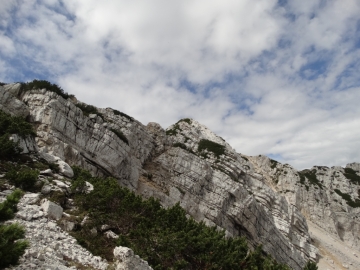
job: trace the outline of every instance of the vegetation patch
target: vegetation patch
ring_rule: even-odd
[[[8,225],[0,224],[0,269],[3,269],[8,266],[17,264],[20,256],[24,254],[25,250],[30,244],[25,240],[20,240],[25,237],[25,232],[24,227],[16,223]],[[23,193],[19,190],[15,190],[14,192],[7,196],[6,200],[0,204],[0,221],[5,221],[14,217],[14,213],[18,210],[16,206],[20,199]]]
[[[360,207],[360,201],[359,199],[355,199],[355,201],[353,201],[350,195],[345,193],[343,193],[338,189],[334,189],[334,191],[344,199],[348,205],[354,208]]]
[[[345,171],[344,176],[352,182],[353,184],[360,185],[360,176],[358,175],[357,175],[356,171],[350,168],[346,168],[344,169]]]
[[[189,124],[193,123],[192,122],[192,120],[188,118],[185,118],[180,120],[176,123],[175,123],[171,129],[166,130],[166,135],[171,136],[175,136],[180,132],[182,131],[179,125],[180,122],[185,122]]]
[[[299,174],[300,178],[300,182],[301,184],[305,184],[305,178],[307,178],[310,184],[316,186],[317,186],[321,189],[323,189],[323,187],[319,180],[317,179],[316,175],[316,171],[315,169],[311,171],[306,169],[307,170],[300,171]],[[308,188],[307,189],[308,191]]]
[[[110,128],[110,132],[111,131],[120,139],[125,143],[128,145],[129,145],[128,139],[127,138],[123,133],[121,130],[117,130],[117,129]]]
[[[113,113],[116,115],[119,115],[124,117],[131,121],[134,121],[134,118],[124,113],[117,110],[113,109]]]
[[[12,166],[12,168],[5,174],[5,178],[9,180],[10,182],[11,183],[17,187],[21,188],[25,190],[33,191],[34,187],[39,175],[39,171],[37,170],[33,170],[27,167],[22,167],[18,165],[19,166]]]
[[[195,154],[195,152],[191,149],[188,148],[185,144],[178,142],[179,143],[175,143],[174,142],[173,147],[178,147],[183,149],[193,154]]]
[[[21,117],[16,117],[6,113],[0,110],[0,159],[12,159],[18,157],[22,150],[18,144],[9,139],[12,134],[16,134],[23,138],[30,136],[34,136],[36,135],[31,124],[27,122]]]
[[[200,153],[204,150],[206,150],[213,153],[214,154],[216,158],[218,158],[225,153],[225,146],[221,145],[217,143],[206,139],[202,139],[199,143],[198,148],[198,152],[200,152]]]
[[[50,83],[49,81],[43,80],[33,80],[32,82],[22,83],[21,93],[37,89],[45,89],[49,91],[54,92],[59,95],[63,97],[64,99],[68,99],[69,97],[73,97],[73,95],[70,95],[64,91],[61,87],[55,84]]]
[[[271,159],[270,158],[271,167],[272,169],[276,168],[277,164],[279,164],[279,162],[275,160]]]
[[[76,106],[81,109],[84,115],[89,116],[91,114],[99,114],[99,113],[96,107],[91,105],[89,105],[82,103],[77,103]]]
[[[185,122],[189,124],[193,123],[191,122],[193,121],[189,118],[184,118],[182,119],[181,119],[176,123]]]
[[[155,269],[290,269],[284,265],[277,264],[274,260],[264,254],[260,246],[250,251],[245,239],[240,237],[226,238],[224,231],[220,231],[215,227],[208,227],[202,222],[198,223],[192,219],[187,219],[185,210],[181,208],[179,204],[167,209],[163,208],[158,201],[152,198],[144,200],[127,189],[119,186],[116,180],[112,178],[103,179],[91,177],[90,173],[83,170],[74,168],[75,176],[72,181],[85,180],[94,185],[94,190],[90,194],[78,193],[73,196],[80,210],[88,213],[89,221],[78,230],[71,233],[78,241],[82,245],[88,249],[95,255],[101,256],[110,261],[113,259],[112,250],[117,245],[122,245],[133,249],[135,253],[145,260]],[[119,240],[109,239],[100,233],[100,227],[105,224],[109,225],[115,233],[119,235]],[[90,238],[90,231],[95,228],[99,232]]]

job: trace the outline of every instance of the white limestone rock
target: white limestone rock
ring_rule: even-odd
[[[153,269],[153,268],[149,266],[147,262],[143,260],[138,256],[134,254],[134,252],[129,248],[120,246],[115,248],[113,252],[114,254],[114,259],[116,260],[115,265],[115,269],[118,270],[149,270]]]
[[[46,199],[45,198],[42,202],[41,206],[42,208],[49,218],[55,219],[57,220],[61,218],[63,213],[63,208],[60,206]]]
[[[18,83],[14,84],[9,84],[4,86],[0,86],[0,110],[1,110],[14,116],[20,116],[24,118],[25,118],[29,115],[30,111],[27,105],[16,97],[19,92],[21,85]]]

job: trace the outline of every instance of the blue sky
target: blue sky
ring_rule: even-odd
[[[360,2],[356,0],[329,1],[221,0],[206,1],[202,0],[155,0],[151,1],[139,0],[81,0],[3,0],[0,9],[0,81],[11,82],[44,79],[58,84],[66,91],[75,95],[82,101],[101,107],[111,107],[127,113],[145,124],[151,121],[159,123],[165,128],[184,117],[191,117],[206,125],[230,143],[238,152],[249,155],[265,154],[300,169],[318,165],[344,165],[350,162],[360,162],[360,76]]]

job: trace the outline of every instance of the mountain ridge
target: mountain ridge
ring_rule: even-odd
[[[196,220],[225,229],[228,236],[244,235],[252,245],[262,244],[265,251],[270,254],[279,262],[288,264],[294,269],[301,269],[307,260],[316,260],[318,250],[312,243],[308,230],[306,218],[348,243],[358,246],[359,238],[359,208],[349,206],[352,202],[356,204],[359,184],[345,177],[345,169],[336,167],[332,169],[315,168],[308,172],[300,173],[290,166],[276,162],[264,156],[248,156],[237,153],[228,143],[195,120],[186,118],[181,120],[164,130],[158,123],[150,123],[145,126],[133,118],[110,108],[103,109],[94,107],[93,113],[84,113],[84,106],[73,97],[66,99],[53,92],[43,89],[21,92],[21,84],[4,85],[0,95],[0,109],[27,117],[36,127],[37,135],[35,145],[21,141],[28,151],[38,151],[44,155],[57,157],[66,164],[77,165],[87,169],[96,175],[116,177],[121,185],[125,186],[146,198],[154,197],[160,200],[163,206],[170,207],[179,202],[182,207]],[[360,173],[360,164],[354,163],[348,167],[353,170],[354,180]],[[352,226],[346,226],[350,219]]]

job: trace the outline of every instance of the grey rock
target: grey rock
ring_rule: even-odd
[[[53,176],[53,173],[51,169],[47,169],[39,172],[41,173],[39,174],[44,175]]]
[[[121,247],[116,247],[113,252],[114,253],[115,267],[116,270],[149,270],[153,269],[148,265],[148,263],[137,256],[134,253],[130,248],[119,246]]]
[[[17,83],[18,84],[11,84],[3,86],[0,86],[0,110],[2,110],[5,112],[15,116],[20,116],[26,118],[30,113],[29,109],[24,102],[20,100],[16,97],[19,91],[21,85]]]
[[[42,203],[41,206],[44,211],[48,216],[50,218],[55,219],[59,219],[62,217],[63,209],[62,207],[50,201],[45,199]]]
[[[41,190],[41,193],[45,195],[49,194],[51,192],[52,188],[50,185],[44,185]]]
[[[117,239],[120,237],[114,233],[114,232],[110,230],[108,231],[107,231],[103,234],[105,234],[107,238]]]

